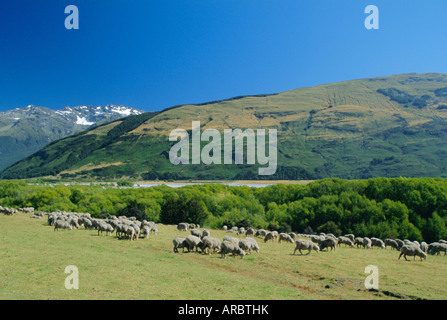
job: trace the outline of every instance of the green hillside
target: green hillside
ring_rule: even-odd
[[[95,107],[89,106],[66,107],[59,110],[54,110],[49,108],[30,105],[26,107],[0,112],[0,171],[27,157],[38,151],[52,142],[88,129],[111,121],[120,119],[130,114],[141,114],[142,111],[118,105],[111,105]]]
[[[447,74],[428,73],[424,74],[406,74],[375,78],[348,81],[292,90],[276,94],[239,97],[202,104],[177,106],[157,113],[149,113],[120,120],[55,142],[27,158],[4,170],[0,176],[7,179],[38,177],[61,177],[67,179],[91,178],[108,180],[121,178],[154,180],[163,179],[315,179],[331,177],[354,179],[376,177],[421,176],[447,177],[447,169],[444,160],[447,154]],[[258,176],[258,167],[266,166],[245,164],[207,165],[202,164],[174,165],[169,161],[169,151],[175,143],[168,140],[169,133],[178,127],[191,131],[192,121],[200,121],[202,130],[217,129],[222,134],[224,129],[278,129],[278,165],[275,175]]]

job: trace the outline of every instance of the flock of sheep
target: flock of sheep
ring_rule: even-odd
[[[197,252],[199,248],[204,254],[218,253],[217,252],[221,253],[221,257],[225,259],[227,254],[232,254],[234,256],[238,255],[242,258],[246,255],[246,251],[249,255],[253,251],[259,252],[260,248],[256,240],[250,237],[246,237],[245,239],[240,239],[230,236],[225,236],[222,241],[217,238],[211,237],[209,230],[200,231],[194,224],[180,223],[177,227],[177,229],[185,232],[191,227],[191,234],[185,238],[180,237],[176,237],[173,241],[174,246],[173,251],[178,254],[178,248],[186,249],[190,252],[195,248]]]
[[[34,208],[30,207],[20,208],[12,208],[4,207],[0,206],[0,213],[2,213],[6,215],[12,215],[20,213],[18,212],[30,213],[34,213]]]
[[[113,232],[115,232],[117,238],[133,240],[138,240],[140,236],[144,235],[147,239],[151,233],[157,234],[158,230],[156,225],[154,222],[145,220],[142,222],[138,221],[135,217],[128,218],[124,216],[117,217],[115,216],[111,216],[106,219],[100,219],[92,218],[89,213],[80,213],[56,211],[51,213],[34,212],[31,218],[43,218],[44,214],[48,216],[47,224],[54,227],[54,231],[79,229],[79,228],[83,227],[90,230],[97,230],[99,235],[107,235],[112,236]]]
[[[63,229],[73,230],[73,228],[78,229],[82,226],[86,229],[95,229],[98,231],[98,235],[107,235],[112,236],[113,232],[115,232],[117,238],[133,240],[138,240],[140,236],[144,235],[147,239],[151,233],[157,234],[158,230],[154,222],[150,221],[139,221],[134,217],[128,218],[124,216],[117,217],[115,216],[111,216],[106,219],[100,219],[92,218],[90,214],[86,213],[74,213],[60,212],[61,211],[48,214],[48,225],[54,225],[54,230]]]
[[[400,252],[398,259],[403,256],[407,261],[407,256],[413,257],[414,261],[418,256],[421,260],[427,258],[427,254],[436,255],[442,253],[447,254],[447,241],[443,240],[436,242],[430,243],[396,239],[387,239],[383,240],[376,238],[356,237],[352,234],[336,237],[332,234],[321,233],[317,235],[313,234],[279,233],[262,229],[242,228],[234,227],[229,230],[226,226],[222,229],[229,233],[246,236],[242,239],[226,235],[222,240],[210,236],[209,230],[199,231],[200,226],[186,223],[179,223],[176,228],[180,231],[186,231],[190,230],[191,234],[186,237],[176,237],[173,241],[174,247],[173,252],[178,254],[178,249],[185,249],[189,252],[195,249],[205,254],[220,253],[222,258],[226,258],[226,254],[237,255],[242,258],[253,251],[259,252],[260,248],[255,238],[261,238],[265,242],[277,240],[278,244],[282,241],[295,244],[294,255],[298,251],[303,255],[302,250],[308,251],[309,255],[311,251],[334,250],[342,245],[353,247],[369,249],[375,247],[384,249],[388,246]],[[79,229],[82,225],[86,229],[96,229],[99,235],[105,234],[111,236],[114,231],[118,239],[138,240],[143,234],[147,239],[151,233],[158,234],[157,225],[151,221],[138,221],[135,217],[111,216],[106,219],[93,219],[89,213],[80,213],[56,211],[51,213],[36,211],[32,208],[7,208],[0,206],[0,213],[7,215],[13,215],[20,212],[32,213],[31,218],[43,218],[46,214],[48,218],[48,225],[54,226],[54,231]]]
[[[265,242],[277,240],[279,244],[282,241],[296,244],[293,254],[298,250],[303,255],[302,249],[308,251],[308,255],[312,251],[328,250],[335,251],[337,246],[345,245],[345,246],[369,249],[375,247],[384,249],[388,246],[400,252],[399,259],[403,256],[407,260],[407,256],[413,257],[413,261],[418,256],[421,260],[427,258],[427,254],[439,254],[443,251],[445,256],[447,252],[447,241],[443,240],[428,244],[425,242],[395,239],[388,239],[382,240],[378,238],[356,237],[352,234],[336,237],[331,233],[326,234],[322,233],[316,235],[289,233],[279,233],[276,231],[269,231],[262,229],[256,230],[252,228],[247,229],[235,227],[229,229],[224,225],[223,231],[245,235],[245,239],[240,239],[230,236],[225,236],[222,241],[216,238],[211,238],[208,230],[201,231],[196,228],[195,224],[181,223],[177,225],[178,230],[186,232],[189,228],[191,233],[187,238],[177,237],[173,240],[174,248],[174,252],[177,253],[179,248],[187,249],[189,251],[200,249],[203,253],[219,252],[224,259],[229,252],[234,256],[239,255],[242,259],[248,250],[249,254],[254,250],[259,251],[259,246],[255,239],[260,237]]]

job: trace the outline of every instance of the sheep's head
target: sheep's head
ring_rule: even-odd
[[[418,256],[422,259],[426,259],[427,258],[427,254],[425,252],[421,251],[422,252],[418,252]]]
[[[241,260],[245,255],[245,251],[239,248],[238,247],[237,252],[241,257]]]

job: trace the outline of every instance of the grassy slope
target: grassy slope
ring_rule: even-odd
[[[60,173],[84,173],[106,177],[116,173],[113,178],[128,177],[139,178],[141,174],[154,169],[159,172],[175,172],[191,178],[233,179],[237,173],[256,172],[256,168],[240,166],[173,166],[166,157],[170,147],[167,136],[175,128],[191,129],[191,121],[201,120],[202,129],[214,128],[220,130],[227,128],[278,128],[279,166],[297,168],[307,173],[297,178],[310,179],[331,177],[354,178],[409,176],[447,176],[447,169],[444,164],[447,136],[445,129],[447,113],[444,109],[437,109],[438,103],[444,99],[436,97],[433,90],[447,86],[447,76],[440,74],[402,74],[388,77],[348,81],[292,90],[273,95],[243,98],[198,105],[186,105],[164,111],[142,123],[137,127],[122,134],[106,147],[96,149]],[[377,92],[384,88],[395,88],[416,96],[428,95],[432,99],[427,107],[420,109],[414,106],[406,107]],[[68,149],[58,160],[50,161],[37,157],[31,158],[12,167],[9,171],[18,174],[25,171],[33,163],[38,169],[53,168],[65,161],[72,150]],[[104,167],[117,162],[123,163],[106,172],[92,172],[89,167],[100,165]],[[50,154],[60,147],[64,148],[69,140],[65,139],[61,144],[55,144],[46,149]],[[101,139],[107,132],[103,129],[89,132]]]
[[[133,242],[118,240],[114,237],[98,236],[95,231],[80,230],[60,232],[54,232],[52,227],[46,226],[45,221],[30,219],[26,213],[18,216],[0,216],[0,299],[233,299],[238,300],[261,299],[392,299],[382,292],[428,299],[445,299],[447,295],[447,277],[439,276],[447,271],[447,258],[443,256],[429,256],[426,261],[397,261],[397,251],[375,249],[371,250],[340,248],[335,252],[312,253],[308,256],[292,255],[294,244],[265,243],[258,239],[262,252],[239,258],[222,260],[219,255],[206,256],[196,253],[172,253],[172,238],[185,235],[174,227],[159,225],[159,235]],[[365,291],[363,284],[366,277],[364,270],[370,263],[379,267],[380,293]],[[79,270],[79,290],[66,290],[64,286],[65,276],[64,270],[67,265],[76,265]],[[221,231],[211,230],[212,236],[222,238],[228,234]]]

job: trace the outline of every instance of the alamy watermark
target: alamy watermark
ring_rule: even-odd
[[[244,139],[246,142],[246,150],[245,155],[247,164],[253,165],[258,164],[267,166],[258,168],[258,175],[272,175],[276,173],[277,167],[277,129],[268,129],[268,141],[266,141],[266,129],[247,129],[243,130],[239,129],[223,129],[223,142],[221,133],[216,129],[208,129],[201,131],[200,126],[200,121],[193,121],[192,125],[191,138],[187,130],[179,128],[172,131],[169,136],[169,141],[179,141],[171,147],[169,154],[170,162],[175,165],[182,164],[189,164],[191,159],[192,164],[226,164],[233,164],[233,140],[234,142],[234,164],[244,164]],[[208,142],[203,148],[201,142]],[[190,139],[191,141],[191,158],[190,155]],[[266,146],[268,146],[268,153],[266,153]]]
[[[79,29],[79,11],[77,6],[73,5],[70,5],[66,7],[64,13],[69,14],[66,18],[64,22],[65,28],[68,30],[75,29]]]
[[[369,14],[365,20],[364,24],[366,29],[369,30],[373,30],[371,29],[378,30],[379,28],[379,10],[377,6],[373,5],[368,5],[365,9],[365,14]]]
[[[78,266],[70,265],[65,268],[65,273],[70,275],[66,277],[65,282],[65,288],[68,290],[75,289],[75,290],[79,289],[79,271],[77,267]]]
[[[365,288],[369,290],[373,289],[378,290],[379,288],[379,271],[377,266],[373,265],[369,265],[365,268],[364,273],[368,274],[364,282]]]
[[[77,6],[73,5],[67,5],[64,10],[65,14],[70,14],[65,18],[64,25],[67,30],[79,29],[79,10]],[[373,5],[369,5],[365,8],[364,13],[368,15],[364,22],[365,28],[369,30],[375,30],[379,29],[379,10],[377,6]]]

